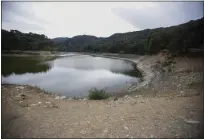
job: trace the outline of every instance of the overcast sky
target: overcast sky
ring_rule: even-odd
[[[59,37],[73,37],[73,36],[86,34],[87,35],[94,35],[100,37],[107,37],[115,33],[118,33],[141,30],[149,28],[163,27],[175,25],[183,23],[192,20],[198,19],[203,17],[203,2],[2,2],[2,28],[8,30],[12,29],[16,29],[22,32],[32,32],[37,33],[44,34],[50,38]]]

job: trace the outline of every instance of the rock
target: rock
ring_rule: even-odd
[[[66,97],[65,96],[61,96],[60,99],[66,99]]]
[[[200,124],[200,122],[199,121],[189,120],[185,119],[185,121],[184,119],[185,123],[190,124]]]
[[[73,98],[68,98],[68,100],[73,100]]]
[[[15,88],[20,89],[24,89],[24,86],[18,86]]]
[[[104,129],[106,130],[103,130],[103,133],[108,133],[108,129]]]
[[[20,106],[24,107],[28,107],[30,106],[26,103],[20,103]]]
[[[18,94],[16,97],[24,100],[25,99],[28,97],[26,95],[22,93],[23,94]]]
[[[64,96],[56,96],[55,99],[61,100],[67,98]]]
[[[43,102],[38,102],[38,104],[41,104]]]
[[[78,100],[80,98],[76,97],[73,97],[74,100]]]
[[[138,95],[139,98],[142,98],[142,95]]]
[[[129,98],[128,94],[127,96],[126,94],[124,98]]]
[[[87,133],[83,130],[81,130],[80,132],[81,134],[85,134]]]
[[[54,108],[58,108],[60,107],[56,105],[52,105],[50,107]]]
[[[144,103],[144,100],[141,100],[140,103]]]
[[[130,103],[133,105],[137,104],[137,101],[134,101]]]
[[[154,135],[150,135],[150,138],[154,138]]]
[[[52,103],[48,101],[44,102],[47,104],[51,104]]]
[[[178,84],[177,87],[180,87],[181,85],[182,84]]]
[[[31,107],[36,106],[36,104],[32,104],[30,105]]]
[[[46,108],[60,108],[56,105],[51,103],[48,104],[43,106]]]
[[[123,129],[128,130],[128,127],[126,126],[123,127],[125,128]]]
[[[183,93],[185,91],[180,91],[180,93]]]
[[[60,96],[57,96],[54,98],[59,100],[60,98]]]

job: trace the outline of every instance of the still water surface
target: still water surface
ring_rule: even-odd
[[[83,97],[88,95],[88,91],[92,88],[104,89],[110,93],[117,93],[122,92],[126,90],[133,84],[137,83],[139,80],[141,75],[137,69],[135,65],[130,62],[125,61],[116,59],[112,59],[99,57],[95,57],[86,55],[79,55],[75,56],[71,55],[69,56],[52,57],[34,56],[24,56],[26,57],[18,56],[2,56],[2,82],[12,84],[25,84],[35,86],[50,92],[71,97],[77,96],[78,97]]]

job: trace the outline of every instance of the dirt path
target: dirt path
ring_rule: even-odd
[[[132,95],[123,97],[115,101],[113,99],[100,101],[82,100],[69,100],[65,99],[61,100],[57,99],[54,95],[46,94],[39,89],[27,86],[7,85],[2,85],[2,131],[3,137],[44,137],[48,138],[89,137],[119,137],[138,138],[147,137],[162,138],[167,137],[171,138],[180,137],[196,137],[200,135],[202,124],[203,99],[202,86],[202,71],[198,70],[190,71],[186,69],[198,66],[199,60],[193,60],[186,65],[181,63],[186,63],[185,59],[179,59],[175,69],[182,69],[179,67],[185,67],[185,71],[180,70],[180,71],[175,70],[175,72],[168,76],[158,80],[156,84],[152,84],[146,88],[140,89]]]

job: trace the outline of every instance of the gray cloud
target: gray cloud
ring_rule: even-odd
[[[42,19],[37,17],[34,13],[34,12],[31,11],[32,7],[32,3],[18,2],[2,2],[2,22],[10,22],[8,23],[16,22],[16,18],[18,18],[18,22],[21,19],[25,20],[24,21],[24,24],[24,25],[29,24],[26,26],[30,26],[31,24],[31,23],[29,23],[25,22],[26,21],[35,22],[39,24],[49,24],[48,22]],[[33,26],[38,26],[36,23],[36,25],[32,23]],[[22,23],[23,21],[21,21],[21,22]]]
[[[25,32],[39,32],[49,36],[55,37],[60,36],[73,36],[81,34],[84,32],[94,35],[99,36],[109,36],[114,33],[123,32],[134,31],[140,29],[163,27],[175,25],[200,18],[203,16],[203,7],[202,2],[153,2],[153,6],[151,2],[146,2],[108,3],[94,3],[90,4],[84,3],[55,2],[57,3],[27,2],[2,2],[2,28],[9,30],[14,29]]]
[[[41,26],[36,24],[31,23],[19,22],[13,22],[17,24],[17,27],[18,25],[20,30],[25,30],[26,33],[26,30],[35,31],[41,31],[45,29]]]
[[[4,29],[8,30],[13,29],[19,30],[23,32],[37,32],[35,31],[39,32],[41,32],[45,29],[43,27],[37,24],[29,23],[24,22],[15,20],[7,19],[2,23],[2,26],[4,26]],[[16,24],[15,25],[15,26],[12,25]]]
[[[135,8],[116,8],[112,9],[112,12],[116,15],[120,17],[137,28],[143,29],[150,28],[165,27],[180,24],[186,22],[190,20],[194,20],[203,17],[203,2],[154,2],[155,6],[141,9]]]

